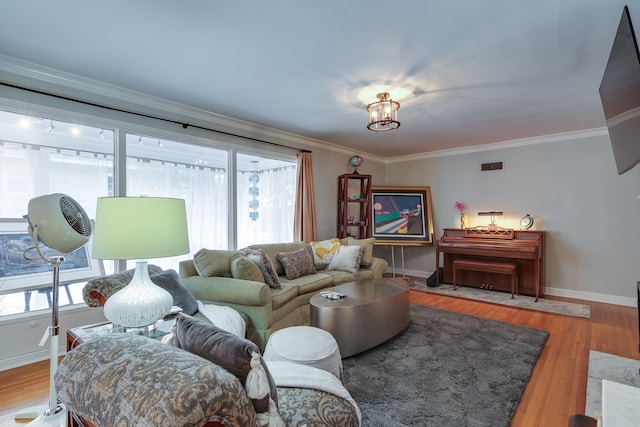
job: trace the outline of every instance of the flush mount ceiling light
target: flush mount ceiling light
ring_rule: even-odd
[[[398,120],[398,112],[400,105],[398,102],[391,100],[389,92],[383,92],[376,95],[379,101],[372,103],[367,106],[368,118],[367,128],[376,132],[394,130],[400,126],[400,122]]]

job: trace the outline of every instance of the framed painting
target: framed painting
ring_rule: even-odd
[[[53,269],[50,263],[43,260],[38,254],[33,240],[28,231],[28,224],[26,219],[0,219],[0,295],[12,292],[42,288],[52,285],[53,277]],[[65,260],[60,266],[60,284],[80,282],[105,274],[102,262],[91,258],[90,251],[92,244],[92,238],[88,243],[76,250],[65,255]],[[61,254],[40,243],[44,257]]]
[[[373,186],[372,191],[372,208],[371,235],[384,244],[413,245],[433,245],[433,225],[430,187],[409,187]]]

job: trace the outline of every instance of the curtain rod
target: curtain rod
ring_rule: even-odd
[[[214,129],[198,125],[186,123],[171,119],[151,115],[104,105],[92,102],[61,95],[46,92],[41,90],[24,87],[5,82],[0,82],[2,85],[13,88],[60,99],[109,110],[157,120],[179,125],[186,129],[189,127],[225,135],[244,139],[288,149],[295,150],[304,153],[312,153],[312,150],[301,149],[273,142],[251,137],[236,134],[229,132]]]

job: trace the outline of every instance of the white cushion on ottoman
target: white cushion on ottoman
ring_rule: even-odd
[[[322,329],[309,326],[295,326],[278,330],[270,336],[266,346],[263,358],[268,361],[284,361],[302,364],[322,369],[331,373],[341,380],[342,373],[342,362],[339,348],[335,339],[330,333]]]

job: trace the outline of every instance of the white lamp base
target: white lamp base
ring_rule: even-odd
[[[170,311],[173,304],[173,298],[169,292],[153,283],[149,277],[147,261],[138,261],[136,265],[134,276],[128,285],[108,298],[104,306],[104,314],[107,319],[116,325],[132,328],[141,327],[153,324],[158,320],[166,316]]]

